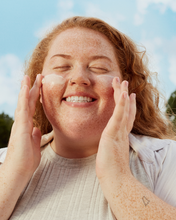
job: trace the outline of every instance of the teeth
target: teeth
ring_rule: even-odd
[[[67,97],[66,100],[68,102],[92,102],[92,98],[88,97],[78,96],[80,97],[76,96],[70,96],[72,97]]]
[[[84,97],[81,96],[79,97],[78,98],[79,101],[83,101]]]

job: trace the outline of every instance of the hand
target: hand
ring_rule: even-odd
[[[128,81],[123,81],[120,85],[120,81],[117,77],[113,79],[113,82],[115,106],[113,114],[103,132],[100,141],[97,155],[96,164],[96,171],[98,179],[101,181],[108,179],[118,178],[122,175],[130,174],[129,159],[129,142],[128,135],[132,129],[135,118],[136,110],[136,105],[135,94],[128,95]]]
[[[36,103],[40,93],[40,89],[41,85],[42,75],[39,74],[36,78],[36,80],[33,86],[29,92],[30,84],[30,78],[25,75],[21,85],[21,90],[19,94],[17,106],[15,113],[15,120],[12,129],[10,138],[7,152],[7,156],[5,160],[4,165],[14,172],[25,177],[30,178],[35,170],[38,166],[41,158],[40,147],[41,133],[38,128],[33,128],[33,116],[35,112]]]

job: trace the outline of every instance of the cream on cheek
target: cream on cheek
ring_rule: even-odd
[[[99,85],[103,87],[108,89],[111,88],[112,88],[112,83],[114,76],[108,75],[98,75],[97,78]]]
[[[46,75],[43,79],[42,82],[43,86],[44,84],[52,88],[53,87],[59,86],[58,89],[62,90],[65,85],[66,81],[62,76],[54,74],[48,74],[50,75]]]
[[[64,91],[66,84],[66,79],[65,79],[61,76],[53,73],[45,76],[42,81],[42,102],[44,106],[44,108],[47,106],[46,112],[48,110],[52,110],[55,105],[55,107],[60,103],[59,100],[61,101]]]
[[[109,75],[105,75],[101,74],[102,75],[96,75],[96,83],[99,90],[100,94],[101,95],[105,98],[110,98],[110,96],[113,96],[113,90],[112,83],[114,76]]]

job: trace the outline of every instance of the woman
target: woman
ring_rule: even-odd
[[[175,219],[176,213],[176,192],[175,188],[176,176],[174,154],[176,150],[176,143],[170,139],[174,137],[174,133],[170,130],[170,123],[162,115],[158,107],[159,93],[151,84],[151,74],[143,60],[144,52],[139,52],[135,44],[126,36],[104,22],[95,18],[73,17],[63,22],[59,25],[38,44],[26,69],[26,75],[23,80],[10,139],[8,149],[1,152],[1,158],[0,177],[1,181],[0,192],[0,219],[119,219]]]

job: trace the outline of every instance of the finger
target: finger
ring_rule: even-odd
[[[120,85],[120,79],[119,81],[118,77],[114,83],[114,97],[116,105],[114,111],[114,119],[115,119],[119,122],[123,120],[124,114],[122,113],[126,112],[129,112],[129,104],[128,87],[128,81],[123,81]]]
[[[17,108],[15,112],[15,123],[18,123],[18,125],[23,124],[28,122],[28,114],[29,110],[28,105],[29,89],[30,88],[26,85],[23,85],[23,86],[20,91],[18,99]]]
[[[114,110],[113,116],[114,120],[114,122],[119,123],[120,126],[125,127],[126,122],[127,123],[129,112],[129,97],[127,92],[125,90],[121,95],[119,101]]]
[[[30,84],[30,80],[28,76],[26,74],[23,78],[22,82],[21,83],[21,89],[19,94],[18,97],[17,107],[15,113],[16,115],[16,112],[20,111],[23,107],[26,107],[23,102],[25,100],[23,100],[26,96],[27,95],[28,97],[28,94],[26,93],[28,91],[24,92],[24,88],[26,85],[29,89]]]
[[[120,80],[116,77],[113,81],[114,94],[115,104],[116,104],[114,110],[113,114],[111,118],[108,123],[107,127],[109,135],[114,136],[116,136],[117,132],[117,131],[121,130],[120,134],[121,133],[126,133],[127,129],[128,119],[129,116],[130,102],[128,94],[128,81],[123,81],[120,85]]]
[[[23,87],[22,87],[18,96],[17,108],[16,111],[19,112],[23,110],[27,110],[28,108],[28,101],[29,91],[29,87],[27,85],[23,85]]]
[[[128,81],[124,80],[121,84],[121,92],[122,92],[126,91],[128,94]]]
[[[41,132],[38,128],[34,127],[32,133],[32,135],[35,146],[40,146],[41,136]]]
[[[21,82],[21,89],[24,85],[28,85],[29,89],[30,87],[30,80],[29,76],[25,75],[23,78],[23,80]]]
[[[42,75],[40,74],[38,74],[35,81],[33,86],[31,90],[30,89],[29,98],[29,108],[32,116],[34,115],[35,111],[36,103],[38,99],[40,94],[40,89],[42,84],[41,80],[42,82]]]
[[[115,104],[117,104],[119,100],[121,89],[120,81],[119,77],[115,77],[113,80],[113,83],[112,83],[114,91],[114,98]]]
[[[128,95],[126,91],[124,91],[120,96],[119,100],[116,106],[115,107],[113,114],[111,118],[108,123],[107,128],[107,130],[106,130],[111,137],[115,137],[117,136],[119,131],[123,134],[125,131],[126,133],[126,129],[129,112],[129,99]]]
[[[126,133],[128,125],[129,116],[130,108],[130,99],[128,94],[126,90],[124,93],[123,91],[123,93],[125,97],[122,97],[125,99],[125,103],[123,115],[121,123],[122,132],[125,136],[126,134]]]
[[[121,92],[122,94],[125,90],[128,94],[128,81],[124,80],[120,85],[120,81],[119,77],[115,77],[113,80],[114,96],[115,104],[117,104],[119,100],[120,94]]]
[[[130,105],[129,114],[128,125],[127,129],[129,133],[130,133],[133,127],[134,121],[135,121],[136,111],[136,94],[134,93],[133,92],[130,96]]]

